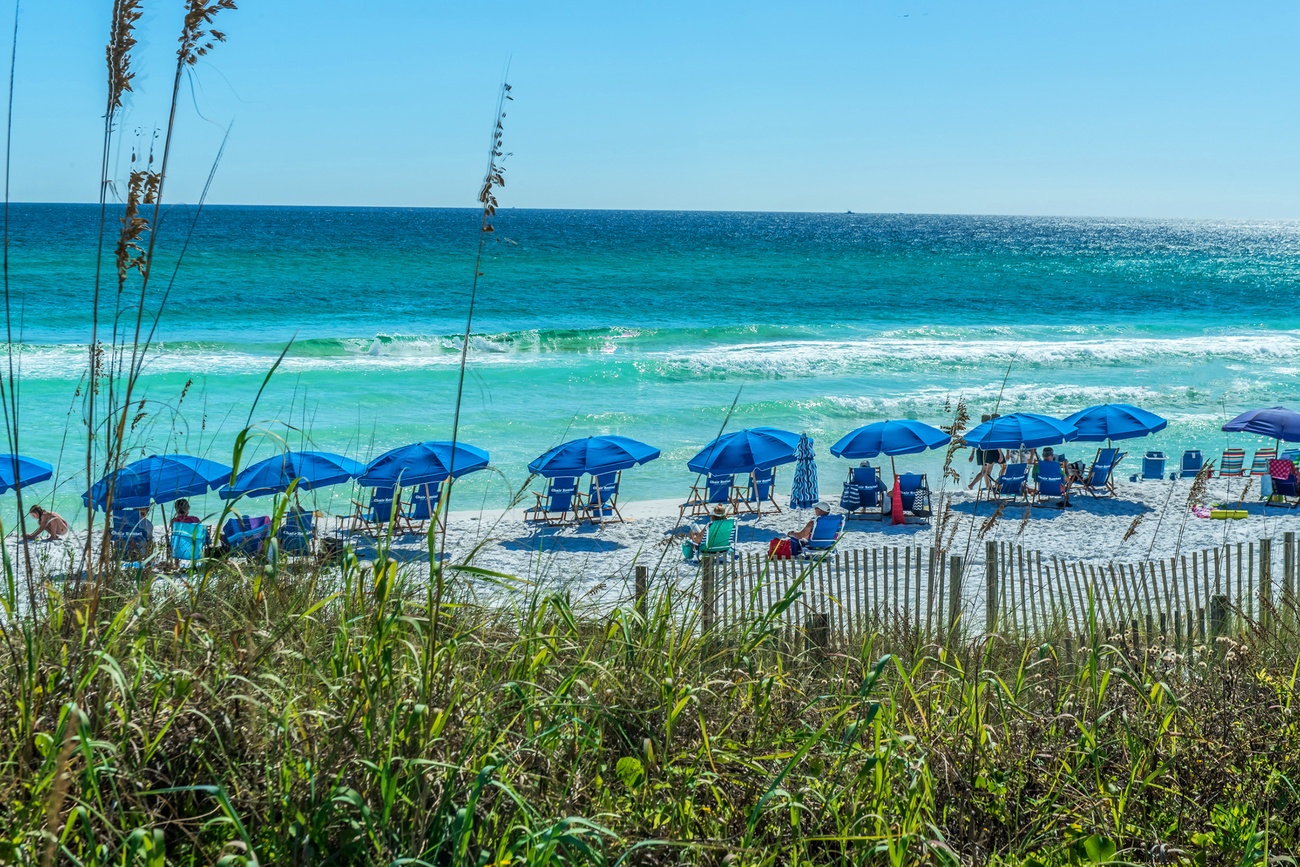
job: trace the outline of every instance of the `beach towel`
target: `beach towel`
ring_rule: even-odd
[[[1295,466],[1291,461],[1283,459],[1271,459],[1268,463],[1268,474],[1271,478],[1284,480],[1290,479],[1295,470]]]

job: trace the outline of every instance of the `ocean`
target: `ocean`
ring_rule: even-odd
[[[680,498],[694,479],[684,463],[728,421],[728,429],[765,424],[810,433],[816,442],[823,493],[836,493],[847,463],[830,457],[829,446],[848,430],[875,420],[905,417],[946,424],[960,399],[971,413],[1029,411],[1060,415],[1100,402],[1131,402],[1170,418],[1168,431],[1128,443],[1132,472],[1147,447],[1176,456],[1192,445],[1215,453],[1230,442],[1218,429],[1225,418],[1252,407],[1300,403],[1300,223],[851,214],[508,210],[500,211],[483,261],[462,415],[462,439],[491,451],[493,471],[465,478],[453,507],[504,506],[527,479],[527,462],[561,440],[616,432],[660,447],[662,459],[625,473],[624,499]],[[157,308],[194,213],[173,206],[162,221],[150,312],[158,314],[156,338],[141,379],[144,407],[131,435],[132,454],[189,452],[229,462],[234,436],[250,418],[263,434],[254,457],[266,456],[282,444],[336,451],[364,460],[398,444],[450,436],[460,345],[474,269],[479,217],[472,209],[209,207],[201,214],[164,308]],[[83,405],[98,220],[96,206],[23,204],[11,209],[10,294],[19,351],[21,451],[57,464],[57,480],[28,490],[71,516],[85,487]],[[344,488],[315,493],[318,507],[340,514],[354,494]],[[900,458],[902,466],[938,474],[941,455]],[[288,352],[254,409],[259,386],[286,345]],[[134,297],[125,297],[120,328],[134,330]],[[1094,445],[1065,448],[1090,458]]]

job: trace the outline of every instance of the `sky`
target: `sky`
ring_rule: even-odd
[[[216,23],[230,37],[183,80],[168,200],[195,201],[227,129],[230,136],[210,194],[213,203],[472,207],[483,173],[498,87],[507,69],[515,100],[507,106],[505,207],[955,213],[1275,219],[1300,217],[1299,4],[1288,2],[941,2],[930,0],[586,3],[288,0],[244,0]],[[12,197],[15,201],[94,201],[99,177],[109,3],[102,0],[26,1],[19,11],[13,112]],[[182,1],[146,0],[134,84],[113,165],[124,176],[131,147],[145,147],[166,121]],[[7,59],[13,3],[0,1],[4,52]]]

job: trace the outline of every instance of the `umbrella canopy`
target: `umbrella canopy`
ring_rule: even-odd
[[[596,475],[625,469],[657,459],[660,455],[660,451],[644,443],[622,436],[593,436],[564,443],[553,448],[532,461],[528,466],[530,472],[549,478],[579,476],[585,473]]]
[[[722,435],[704,447],[688,464],[689,469],[698,473],[748,473],[796,461],[795,453],[800,435],[768,426],[742,430]]]
[[[951,440],[950,435],[930,425],[914,420],[890,420],[873,423],[857,429],[843,437],[830,448],[831,454],[837,457],[856,459],[874,458],[881,454],[892,456],[914,454],[948,445]]]
[[[486,468],[489,462],[489,452],[463,443],[424,441],[403,446],[387,451],[366,465],[363,473],[357,480],[360,485],[370,487],[389,488],[401,485],[410,487],[441,483],[453,475],[457,477]]]
[[[309,490],[345,482],[364,473],[365,467],[357,461],[336,454],[324,452],[295,452],[291,451],[262,460],[247,467],[237,475],[233,483],[222,486],[218,492],[221,498],[230,499],[240,496],[258,496],[284,492],[297,480],[299,490]]]
[[[1124,439],[1144,436],[1164,429],[1168,423],[1164,418],[1142,409],[1128,404],[1104,404],[1085,409],[1066,417],[1063,421],[1076,427],[1076,433],[1073,439],[1077,441],[1096,441]]]
[[[1237,416],[1222,427],[1224,432],[1246,432],[1290,442],[1300,442],[1300,413],[1279,406],[1271,408],[1252,410]]]
[[[231,468],[216,462],[188,455],[171,454],[150,456],[136,461],[100,479],[82,497],[84,503],[100,510],[107,510],[110,491],[114,509],[130,509],[145,508],[157,503],[166,503],[185,497],[202,495],[230,478]]]
[[[53,474],[53,467],[45,462],[20,455],[0,455],[0,494],[29,485],[50,479]]]
[[[810,508],[819,501],[817,469],[812,439],[804,432],[800,437],[795,451],[796,463],[791,494],[790,507],[795,509]]]
[[[1030,413],[1014,413],[978,425],[963,436],[967,445],[983,449],[1003,449],[1036,448],[1041,446],[1056,445],[1073,439],[1077,430],[1074,425],[1048,416]]]

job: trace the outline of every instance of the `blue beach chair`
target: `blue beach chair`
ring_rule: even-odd
[[[578,477],[557,477],[548,480],[547,491],[543,493],[533,492],[537,503],[525,510],[524,519],[526,523],[543,524],[554,526],[576,523],[580,520],[581,496],[577,490]]]
[[[1130,481],[1134,482],[1141,481],[1159,481],[1164,479],[1167,459],[1163,452],[1155,451],[1147,451],[1143,458],[1141,473],[1130,476]]]
[[[590,521],[603,523],[609,521],[623,522],[624,521],[617,507],[617,502],[622,472],[617,471],[592,477],[587,498],[587,516]]]
[[[271,528],[269,517],[263,516],[252,517],[244,516],[238,516],[228,519],[222,530],[222,542],[227,551],[238,556],[257,557],[262,553],[263,546],[269,537]]]
[[[687,500],[679,507],[679,522],[688,512],[692,516],[706,515],[714,505],[725,505],[731,513],[739,512],[734,490],[734,474],[711,474],[707,477],[705,486],[693,485]]]
[[[802,552],[806,555],[831,550],[840,538],[845,524],[845,515],[825,515],[816,518],[811,537],[802,544]]]
[[[896,476],[896,484],[900,492],[903,510],[917,517],[928,520],[931,515],[931,494],[925,474],[907,473]],[[884,514],[890,514],[892,510],[892,491],[887,497],[883,506]]]
[[[841,507],[845,509],[849,517],[879,517],[885,488],[875,467],[867,465],[850,468],[848,479],[845,483],[841,499]]]
[[[1114,470],[1125,455],[1116,448],[1101,448],[1098,452],[1089,470],[1082,478],[1082,483],[1085,491],[1095,498],[1103,496],[1115,496],[1114,479]]]
[[[304,557],[311,556],[313,552],[314,530],[314,517],[311,512],[291,511],[286,514],[276,535],[281,553],[285,555]]]
[[[408,533],[417,534],[426,532],[428,523],[438,514],[438,506],[441,494],[441,482],[413,487],[410,491],[409,501],[403,507],[400,516]],[[438,517],[440,527],[443,519]]]
[[[1037,490],[1036,499],[1040,501],[1044,498],[1064,498],[1068,486],[1063,476],[1060,463],[1053,460],[1041,461],[1037,464]]]
[[[151,526],[135,512],[118,512],[113,515],[110,530],[110,549],[114,560],[125,568],[133,570],[142,570],[151,553],[152,541]]]
[[[739,500],[739,504],[744,506],[748,511],[761,516],[764,502],[770,503],[772,510],[778,513],[781,511],[774,497],[775,489],[775,468],[770,468],[763,470],[756,470],[751,473],[747,491]]]
[[[1014,501],[1021,497],[1028,498],[1027,484],[1029,472],[1027,463],[1015,463],[1006,465],[1003,471],[996,481],[995,496],[998,500]]]
[[[1203,457],[1200,449],[1190,449],[1185,451],[1182,457],[1179,472],[1176,474],[1171,474],[1171,479],[1182,478],[1192,478],[1198,475],[1204,467]]]
[[[188,562],[191,569],[196,567],[198,562],[204,558],[206,545],[208,540],[208,526],[196,523],[172,523],[169,539],[172,559],[178,562],[183,561]]]
[[[363,531],[371,530],[381,533],[386,532],[393,523],[395,514],[400,514],[400,501],[397,496],[397,488],[374,488],[368,505],[354,500],[353,504],[356,509],[353,522],[353,529]]]

